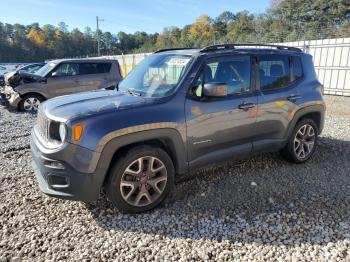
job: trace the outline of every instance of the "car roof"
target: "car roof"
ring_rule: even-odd
[[[253,47],[248,44],[246,46],[242,45],[238,45],[234,47],[231,45],[215,45],[200,49],[198,48],[185,48],[163,49],[155,52],[156,54],[159,53],[177,54],[188,55],[201,55],[224,54],[292,54],[296,55],[305,54],[302,50],[294,47],[281,46],[273,45],[263,45],[260,47]]]
[[[64,62],[72,62],[70,63],[77,62],[75,63],[82,62],[113,62],[117,62],[117,60],[115,59],[97,58],[81,58],[79,59],[59,59],[47,61],[48,62],[56,63],[56,64]]]
[[[44,65],[47,63],[42,62],[44,63],[33,63],[27,64],[20,68],[22,68],[34,66],[40,65]]]

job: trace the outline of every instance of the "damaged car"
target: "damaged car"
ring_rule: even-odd
[[[1,66],[0,64],[0,93],[1,91],[1,87],[5,85],[4,75],[8,72],[8,68],[4,66]]]
[[[63,60],[54,60],[49,62],[34,73],[28,73],[20,70],[16,77],[9,78],[5,78],[4,96],[6,97],[6,103],[9,107],[16,108],[22,111],[36,111],[41,103],[46,100],[55,97],[80,92],[106,88],[110,89],[115,87],[117,83],[122,80],[122,76],[119,65],[118,60],[94,59],[65,59]]]
[[[4,83],[8,82],[9,83],[14,82],[14,83],[18,82],[19,78],[21,77],[20,74],[35,74],[39,69],[43,67],[46,63],[33,63],[35,64],[30,64],[20,67],[15,70],[4,74]]]

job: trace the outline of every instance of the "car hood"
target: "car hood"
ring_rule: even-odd
[[[8,84],[8,82],[9,78],[10,78],[16,74],[16,71],[10,71],[12,72],[8,72],[4,74],[4,78],[7,84]]]
[[[21,84],[37,82],[38,81],[42,78],[41,77],[31,74],[20,71],[12,71],[14,72],[10,72],[4,75],[5,84],[13,87],[14,88],[15,88]]]
[[[115,90],[95,90],[97,91],[92,91],[58,97],[48,100],[42,104],[42,110],[52,119],[59,121],[65,122],[76,117],[87,116],[102,113],[109,111],[115,111],[132,108],[148,103],[151,99],[146,99],[139,96],[135,96],[130,94],[119,92]]]

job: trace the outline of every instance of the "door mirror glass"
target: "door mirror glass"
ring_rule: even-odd
[[[227,84],[223,83],[205,83],[203,89],[203,96],[208,97],[226,97],[228,92],[228,88]]]

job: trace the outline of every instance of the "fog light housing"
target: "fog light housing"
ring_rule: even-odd
[[[49,183],[52,188],[62,188],[69,187],[69,178],[65,176],[61,176],[48,173],[50,174],[47,175]]]

